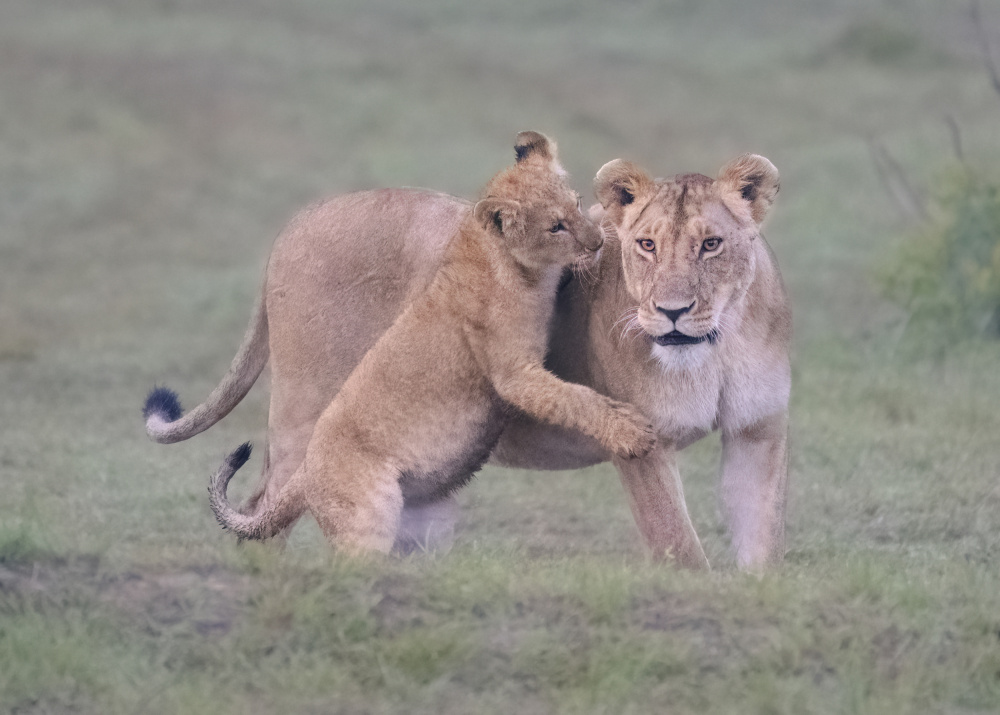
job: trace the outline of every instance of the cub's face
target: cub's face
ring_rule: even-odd
[[[636,166],[619,160],[603,167],[596,180],[597,194],[605,210],[605,225],[619,237],[623,270],[628,291],[637,304],[637,322],[651,343],[652,353],[665,365],[690,364],[690,358],[703,357],[719,342],[726,339],[727,327],[736,325],[742,300],[754,278],[756,268],[754,243],[759,237],[759,225],[778,191],[778,175],[772,164],[762,157],[746,155],[724,166],[716,180],[697,174],[680,175],[670,180],[654,180]]]
[[[569,186],[566,173],[558,162],[555,144],[540,134],[533,132],[522,132],[515,147],[517,163],[492,179],[484,191],[484,197],[475,205],[474,214],[481,225],[494,235],[520,264],[537,269],[555,265],[562,266],[592,258],[604,243],[601,230],[583,211],[580,196]]]
[[[559,179],[543,189],[531,192],[532,199],[523,206],[525,226],[522,237],[509,239],[508,246],[519,262],[527,266],[542,267],[553,264],[562,266],[576,262],[584,262],[593,257],[603,244],[603,236],[599,228],[583,211],[580,196],[566,185],[562,177],[552,177]]]

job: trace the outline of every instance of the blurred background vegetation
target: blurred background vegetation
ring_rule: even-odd
[[[888,296],[907,311],[903,330],[914,329],[917,339],[925,341],[937,333],[939,347],[973,336],[994,339],[1000,338],[1000,183],[994,178],[963,165],[942,176],[930,209],[933,214],[921,221],[882,268],[881,278]]]
[[[1000,357],[997,339],[1000,296],[1000,100],[984,63],[983,36],[1000,60],[1000,3],[984,0],[978,19],[965,2],[930,0],[665,0],[505,2],[362,0],[5,0],[0,7],[0,660],[0,712],[510,712],[851,712],[995,712],[1000,698]],[[714,171],[737,154],[751,150],[769,157],[782,172],[782,191],[765,227],[792,296],[796,325],[788,561],[763,578],[734,573],[714,494],[718,441],[710,437],[684,453],[683,471],[690,510],[716,572],[695,576],[647,564],[612,468],[548,474],[488,469],[462,494],[464,514],[451,555],[365,564],[331,558],[311,524],[302,524],[285,553],[231,543],[210,518],[204,488],[220,457],[245,439],[263,440],[268,392],[260,386],[225,422],[186,444],[165,448],[146,441],[137,409],[154,381],[176,387],[187,405],[198,403],[223,375],[243,333],[272,239],[298,206],[324,195],[377,186],[422,185],[469,197],[512,158],[511,138],[529,127],[557,137],[565,164],[586,196],[595,170],[615,156],[636,160],[657,175]]]

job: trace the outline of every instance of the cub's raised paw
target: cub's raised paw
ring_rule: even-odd
[[[657,435],[647,418],[634,408],[625,403],[611,402],[611,420],[608,431],[607,438],[603,440],[605,445],[609,449],[617,456],[628,459],[642,457],[648,454],[657,443]]]

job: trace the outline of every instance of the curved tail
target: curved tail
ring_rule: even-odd
[[[209,502],[217,520],[224,529],[232,531],[241,539],[263,540],[272,537],[290,525],[303,514],[306,507],[298,488],[301,469],[283,487],[275,503],[256,515],[242,514],[229,504],[226,492],[229,482],[239,468],[243,466],[251,455],[251,443],[244,443],[226,458],[217,472],[212,476],[209,487]]]
[[[148,395],[142,411],[148,436],[155,442],[166,444],[182,441],[194,436],[211,427],[229,413],[247,394],[263,370],[269,358],[269,335],[266,308],[262,289],[242,343],[226,375],[203,403],[184,415],[176,393],[165,387],[155,387]]]

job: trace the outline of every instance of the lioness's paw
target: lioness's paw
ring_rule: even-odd
[[[611,419],[607,432],[606,438],[602,440],[607,448],[617,456],[628,459],[642,457],[648,454],[656,444],[657,440],[656,432],[646,417],[628,404],[611,401]]]

